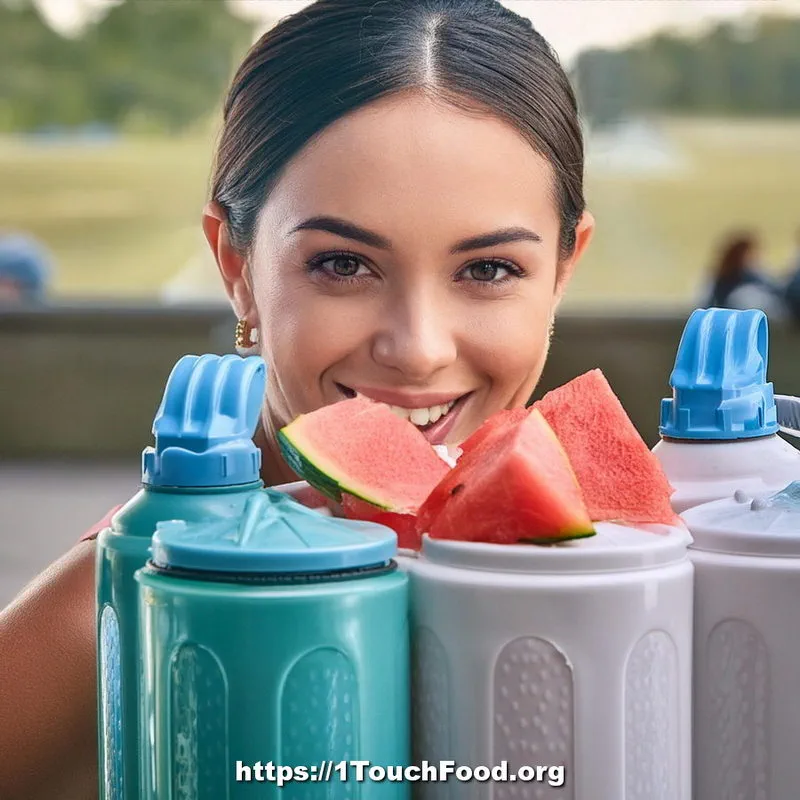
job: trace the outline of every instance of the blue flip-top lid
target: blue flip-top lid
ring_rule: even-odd
[[[253,440],[265,394],[266,368],[264,361],[259,356],[209,355],[187,355],[178,360],[170,375],[152,428],[156,445],[144,449],[142,457],[142,480],[145,485],[177,487],[215,487],[249,483],[259,480],[261,455]]]
[[[373,523],[334,518],[305,507],[285,494],[271,489],[262,489],[249,498],[240,517],[204,523],[189,523],[179,520],[159,523],[152,541],[152,560],[157,566],[195,571],[243,575],[266,574],[303,574],[336,572],[386,564],[397,553],[397,538],[395,532],[387,527]]]
[[[779,431],[772,384],[767,381],[768,345],[768,321],[761,310],[736,310],[711,308],[694,310],[685,326],[670,379],[674,396],[662,400],[660,432],[662,436],[680,439],[707,440],[731,440],[769,435]]]

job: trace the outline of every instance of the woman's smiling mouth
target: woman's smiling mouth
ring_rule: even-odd
[[[441,393],[411,394],[388,390],[361,387],[353,388],[337,383],[336,387],[345,398],[361,397],[387,405],[391,411],[402,418],[407,419],[420,429],[432,443],[443,443],[443,438],[452,428],[465,401],[472,393]]]

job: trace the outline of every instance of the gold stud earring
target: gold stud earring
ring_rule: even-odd
[[[257,346],[259,338],[257,328],[253,327],[244,319],[239,319],[236,326],[235,333],[235,346],[240,355],[250,355],[257,352]]]

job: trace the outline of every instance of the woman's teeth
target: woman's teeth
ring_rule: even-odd
[[[394,413],[403,418],[409,419],[413,424],[419,427],[423,427],[436,422],[450,411],[455,403],[455,400],[448,403],[427,408],[408,409],[396,406],[390,406],[390,410]]]
[[[402,418],[410,420],[413,424],[419,427],[423,427],[436,422],[447,414],[452,409],[457,400],[453,400],[445,404],[424,408],[409,409],[392,405],[388,406],[391,411]]]

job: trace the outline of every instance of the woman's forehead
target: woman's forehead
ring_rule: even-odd
[[[399,226],[434,216],[438,224],[445,224],[449,217],[462,223],[473,218],[478,225],[521,223],[535,216],[544,224],[558,225],[551,167],[513,126],[492,116],[467,113],[442,102],[415,95],[389,97],[354,112],[332,124],[290,162],[263,209],[267,224],[289,225],[300,218],[324,214],[348,218],[363,225],[395,223]]]

